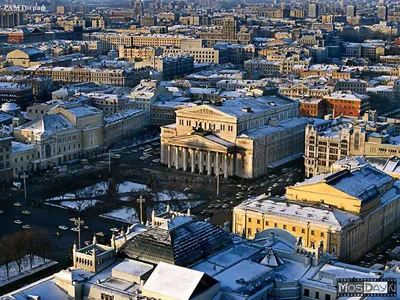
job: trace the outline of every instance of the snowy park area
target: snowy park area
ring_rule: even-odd
[[[46,205],[48,205],[65,209],[67,209],[81,212],[86,210],[92,207],[101,202],[100,200],[92,199],[88,200],[84,200],[68,201],[62,201],[58,203],[47,202]]]
[[[147,186],[143,184],[133,182],[129,181],[127,181],[120,183],[118,186],[118,193],[122,194],[125,193],[143,191],[147,191],[149,190]]]
[[[182,192],[175,191],[169,190],[164,190],[160,192],[155,194],[154,197],[154,201],[162,201],[181,200],[187,200],[195,197],[191,194],[186,194]]]
[[[139,217],[137,212],[136,209],[128,207],[122,207],[120,208],[112,211],[101,215],[99,216],[105,218],[119,221],[131,224],[138,223],[139,221]]]
[[[21,272],[19,272],[18,266],[16,262],[11,262],[9,265],[9,275],[7,278],[7,270],[6,265],[0,265],[0,287],[25,277],[39,271],[47,268],[53,265],[57,264],[57,262],[48,259],[44,259],[35,255],[32,261],[32,269],[30,264],[29,255],[22,259],[21,266]]]

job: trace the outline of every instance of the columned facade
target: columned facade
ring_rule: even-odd
[[[204,149],[194,148],[172,145],[164,145],[161,151],[163,157],[167,157],[168,161],[168,168],[173,168],[193,173],[203,174],[208,176],[215,175],[222,175],[226,178],[230,176],[234,175],[234,167],[237,163],[234,161],[236,156],[233,152],[225,151],[216,151]]]

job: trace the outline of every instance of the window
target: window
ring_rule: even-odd
[[[107,294],[101,293],[101,300],[113,300],[114,298],[114,296],[113,295],[109,295]]]
[[[251,235],[252,233],[252,229],[250,228],[249,227],[247,231],[248,235]]]
[[[277,223],[276,223],[274,223],[274,227],[276,227],[277,229],[278,225]]]
[[[305,229],[302,229],[301,232],[304,233],[305,233]]]
[[[296,227],[292,227],[292,231],[296,232],[294,231],[296,231]]]
[[[324,233],[322,231],[321,233],[321,237],[324,237]]]
[[[257,224],[260,224],[260,220],[257,220]]]
[[[251,223],[252,221],[252,219],[250,218],[248,218],[248,222]]]
[[[325,294],[325,300],[331,300],[331,296],[329,294]]]
[[[311,235],[315,235],[315,233],[312,229],[311,234]]]
[[[287,230],[286,229],[286,225],[283,225],[283,229]]]
[[[269,226],[269,222],[267,220],[265,223],[266,226]]]
[[[304,289],[304,296],[308,297],[309,295],[310,297],[310,293],[309,289]]]
[[[315,293],[315,298],[318,299],[319,299],[319,293],[317,290]]]

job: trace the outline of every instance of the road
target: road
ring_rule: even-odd
[[[146,184],[150,174],[156,177],[158,185],[179,191],[190,189],[189,193],[197,195],[198,199],[208,201],[205,205],[196,208],[191,211],[197,215],[200,220],[204,220],[209,214],[212,223],[222,226],[227,220],[231,221],[233,207],[251,195],[269,193],[268,188],[272,188],[271,195],[284,194],[284,187],[290,183],[285,180],[293,178],[292,182],[302,180],[302,173],[299,167],[294,167],[286,172],[271,176],[266,176],[253,180],[231,179],[221,181],[220,194],[216,196],[216,178],[208,176],[167,169],[158,162],[153,160],[159,157],[159,146],[156,141],[142,146],[130,147],[113,153],[121,153],[121,159],[112,159],[111,172],[108,172],[108,155],[89,160],[92,170],[87,170],[78,165],[70,165],[66,173],[58,174],[54,171],[42,174],[42,177],[31,177],[27,179],[28,189],[28,196],[37,203],[41,200],[60,195],[95,183],[110,178],[121,181],[129,180]],[[0,228],[0,236],[22,230],[22,225],[14,224],[14,219],[20,216],[24,224],[46,228],[53,235],[57,230],[64,235],[60,238],[52,236],[53,251],[50,258],[60,261],[64,260],[74,242],[77,242],[77,233],[69,231],[61,231],[57,226],[65,225],[71,228],[73,224],[68,220],[72,217],[76,217],[78,213],[44,205],[37,207],[27,203],[27,209],[33,213],[29,216],[23,216],[21,212],[25,205],[22,192],[13,191],[8,188],[3,193],[3,198],[0,202],[0,210],[5,211],[0,216],[2,224]],[[81,213],[86,224],[95,231],[82,231],[82,241],[91,240],[94,232],[103,231],[110,237],[110,228],[115,227],[121,228],[123,224],[98,217],[102,207],[97,207]],[[143,149],[153,147],[152,156],[144,161],[139,158],[143,156]],[[228,204],[227,209],[217,208],[207,209],[208,204]],[[116,205],[126,205],[137,208],[136,201],[113,204]],[[154,202],[150,201],[144,204],[144,211],[154,205]],[[23,208],[18,208],[13,205],[17,200],[24,204]],[[243,192],[243,198],[237,197],[238,192]],[[252,192],[248,191],[248,187],[253,187]],[[204,209],[207,215],[200,214]]]

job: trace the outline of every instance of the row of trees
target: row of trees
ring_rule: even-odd
[[[45,262],[47,256],[51,249],[50,236],[47,230],[39,228],[31,228],[33,229],[12,233],[14,234],[3,236],[0,241],[0,266],[4,268],[7,277],[9,277],[11,268],[15,265],[18,267],[18,272],[21,273],[23,264],[28,260],[30,268],[32,269],[35,256],[40,256],[43,260]]]

